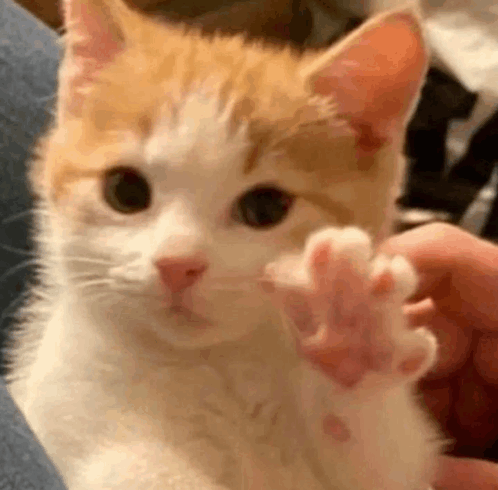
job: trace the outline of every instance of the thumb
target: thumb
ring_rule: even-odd
[[[476,242],[481,241],[476,237],[454,226],[443,223],[428,224],[391,237],[379,247],[379,252],[391,255],[402,255],[409,259],[419,272],[427,273],[435,276],[439,273],[444,274],[455,272],[465,265],[469,256],[472,256],[476,248]]]
[[[439,460],[437,477],[434,486],[435,490],[465,490],[473,488],[481,490],[498,490],[498,465],[487,461],[473,459],[457,458],[446,456],[441,456]]]
[[[379,247],[379,251],[391,255],[401,254],[413,264],[419,275],[419,288],[412,301],[430,297],[435,301],[437,309],[460,324],[468,324],[485,331],[498,330],[498,247],[452,225],[437,223],[417,228],[392,237]]]
[[[436,300],[449,294],[452,282],[452,277],[458,270],[464,266],[467,249],[472,248],[468,243],[473,237],[469,234],[451,225],[440,223],[434,223],[414,229],[392,237],[380,245],[379,252],[389,255],[401,255],[408,259],[417,270],[419,281],[417,291],[410,301],[415,302],[430,297]]]

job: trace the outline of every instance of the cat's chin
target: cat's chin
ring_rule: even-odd
[[[168,313],[170,314],[173,321],[180,326],[191,328],[195,330],[205,330],[211,328],[215,328],[212,322],[205,318],[197,314],[188,308],[181,306],[175,306],[170,308]]]
[[[171,346],[178,349],[192,350],[208,348],[228,342],[237,340],[236,336],[227,336],[223,334],[223,330],[219,327],[210,325],[205,328],[194,331],[195,327],[183,326],[169,326],[162,330],[158,335]]]
[[[153,327],[158,337],[172,346],[176,348],[185,349],[195,349],[211,347],[225,342],[234,341],[242,337],[251,330],[250,325],[246,328],[235,329],[231,326],[226,325],[211,321],[186,308],[180,307],[175,307],[167,311],[164,316],[154,318]]]

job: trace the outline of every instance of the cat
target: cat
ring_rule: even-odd
[[[402,149],[406,125],[414,108],[427,68],[427,55],[416,11],[409,8],[376,16],[329,50],[299,54],[289,47],[246,41],[243,36],[204,35],[194,28],[171,26],[146,17],[117,0],[65,0],[66,48],[60,71],[58,101],[54,126],[43,139],[29,178],[38,197],[36,234],[40,258],[39,281],[20,316],[20,330],[13,341],[10,392],[71,490],[109,489],[214,490],[428,489],[441,444],[437,427],[417,401],[416,383],[436,362],[436,338],[424,328],[408,329],[401,306],[416,286],[416,274],[404,258],[375,255],[376,245],[389,234],[393,204],[402,174]]]

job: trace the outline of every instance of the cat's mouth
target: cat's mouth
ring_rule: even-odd
[[[187,307],[180,305],[174,305],[169,308],[169,313],[173,316],[178,323],[193,327],[202,329],[207,328],[212,325],[207,319],[195,313]]]

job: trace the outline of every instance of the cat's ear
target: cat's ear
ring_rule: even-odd
[[[127,36],[127,28],[134,13],[126,6],[122,0],[63,0],[62,7],[66,33],[64,37],[65,53],[59,76],[59,94],[58,117],[62,120],[80,115],[85,96],[94,79],[98,72],[124,50],[128,41]]]
[[[341,42],[316,58],[302,70],[302,74],[309,82],[316,94],[333,97],[338,112],[349,120],[351,126],[357,135],[357,148],[359,156],[372,154],[387,143],[397,143],[401,144],[406,125],[415,107],[427,71],[428,55],[425,47],[418,14],[412,8],[403,10],[385,13],[372,19]]]

